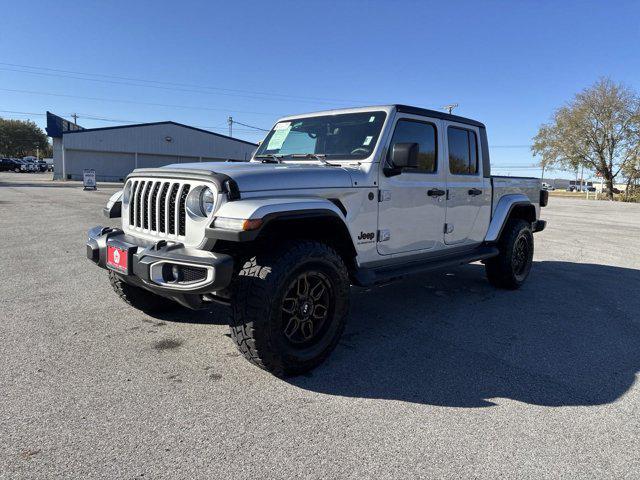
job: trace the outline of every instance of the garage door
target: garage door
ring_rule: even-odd
[[[164,155],[138,154],[138,168],[152,168],[159,167],[174,163],[179,163],[179,157],[175,156]]]
[[[131,153],[101,152],[66,149],[65,156],[66,172],[74,178],[81,178],[83,173],[83,169],[94,169],[96,172],[96,178],[100,180],[111,180],[118,181],[130,173],[134,168],[135,156]]]

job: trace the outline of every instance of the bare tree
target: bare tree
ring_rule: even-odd
[[[542,157],[540,164],[544,167],[558,166],[568,169],[575,170],[582,166],[601,175],[606,183],[609,199],[613,198],[614,180],[629,163],[635,161],[640,150],[640,97],[631,89],[605,77],[576,95],[567,105],[561,107],[554,113],[551,122],[542,125],[533,140],[532,153]]]

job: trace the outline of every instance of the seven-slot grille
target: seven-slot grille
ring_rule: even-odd
[[[169,237],[186,235],[186,212],[185,203],[191,184],[157,180],[136,180],[132,182],[128,215],[129,228]]]

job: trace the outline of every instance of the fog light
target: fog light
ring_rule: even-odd
[[[180,281],[182,272],[180,266],[176,264],[164,264],[162,268],[162,276],[164,281],[168,283],[175,283]]]

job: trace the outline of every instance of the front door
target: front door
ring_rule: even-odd
[[[388,177],[381,173],[380,186],[378,252],[383,255],[397,254],[432,249],[442,244],[445,213],[445,178],[441,166],[443,157],[438,147],[442,144],[439,140],[441,121],[412,115],[396,117],[394,130],[386,150],[389,153],[395,143],[415,143],[419,145],[418,168],[405,169],[398,175]]]
[[[483,178],[481,155],[481,150],[479,146],[479,132],[477,127],[449,122],[445,122],[447,142],[447,189],[446,212],[444,241],[448,245],[466,243],[477,243],[483,240],[486,227],[483,222],[489,223],[485,218],[491,201],[491,190],[489,179]]]

